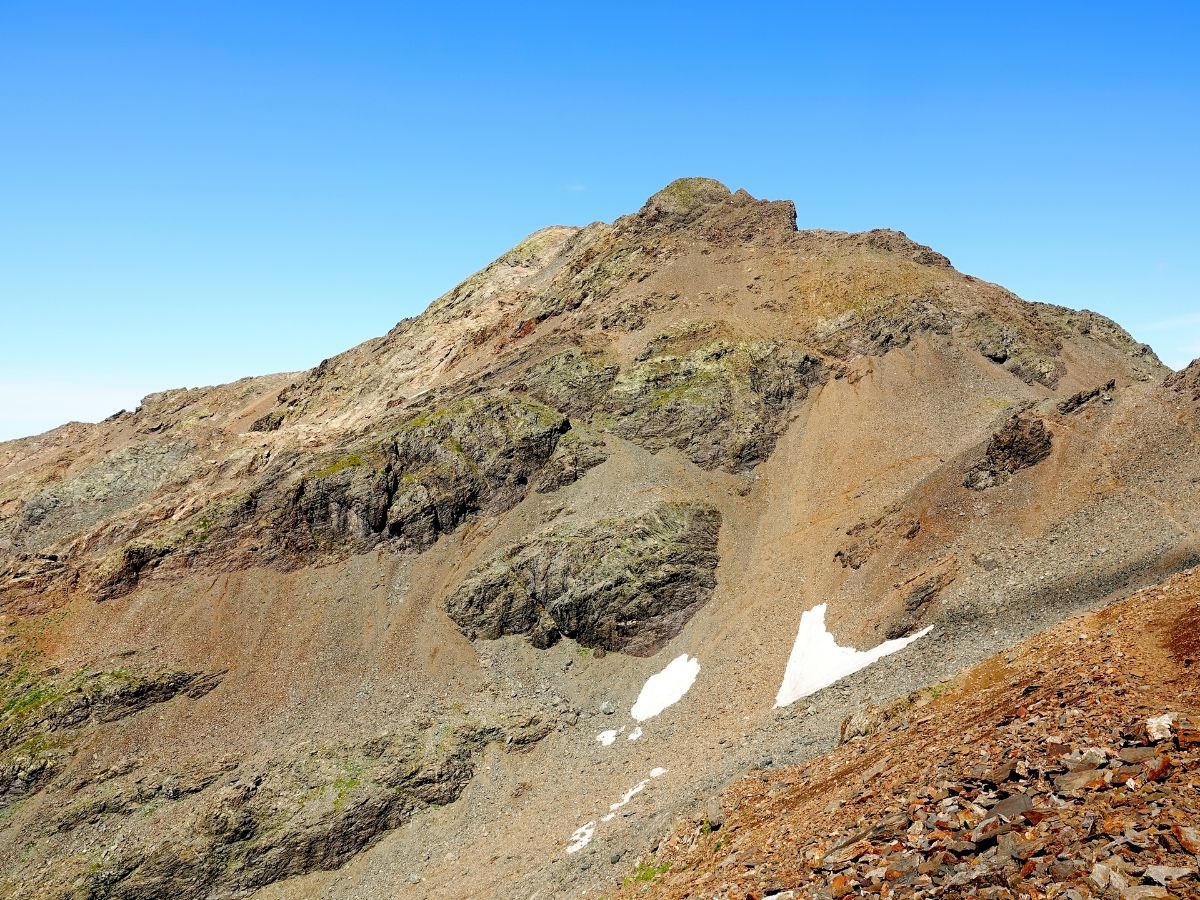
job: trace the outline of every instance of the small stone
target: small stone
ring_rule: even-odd
[[[990,815],[1003,817],[1010,820],[1024,813],[1032,808],[1032,801],[1027,794],[1019,793],[1011,796],[1001,801],[991,808]]]
[[[1070,794],[1078,794],[1088,790],[1102,789],[1108,786],[1107,776],[1111,774],[1101,770],[1090,769],[1072,772],[1059,776],[1055,780],[1055,788],[1060,792]]]
[[[703,821],[708,825],[711,830],[716,830],[721,828],[725,822],[725,817],[720,796],[711,797],[706,803],[702,815]]]
[[[1200,853],[1200,830],[1193,827],[1174,824],[1172,827],[1172,832],[1181,845],[1186,851],[1195,855]]]
[[[1120,891],[1128,887],[1128,881],[1118,870],[1104,863],[1098,863],[1094,864],[1088,879],[1099,891],[1105,891],[1111,887],[1113,890]]]
[[[1151,742],[1159,742],[1169,740],[1172,734],[1172,727],[1177,718],[1176,714],[1168,712],[1156,717],[1151,717],[1146,720],[1146,731]]]
[[[1169,900],[1172,896],[1168,890],[1162,887],[1155,885],[1142,885],[1138,886],[1128,887],[1121,890],[1121,900]]]
[[[1012,778],[1015,772],[1016,766],[1014,762],[1009,761],[1001,764],[984,775],[983,777],[985,781],[991,784],[1000,785]]]
[[[1176,730],[1176,739],[1178,746],[1182,749],[1186,749],[1200,746],[1200,726],[1191,720],[1178,720]]]
[[[599,708],[600,712],[605,715],[611,715],[615,713],[616,709],[614,704],[610,701],[606,701],[602,702]]]
[[[1118,756],[1124,763],[1137,763],[1142,762],[1155,755],[1156,751],[1151,747],[1127,747],[1118,751]]]
[[[1097,747],[1089,747],[1089,748],[1077,750],[1065,757],[1063,761],[1067,765],[1068,769],[1073,771],[1098,768],[1107,761],[1108,755],[1106,751]]]
[[[1172,764],[1170,758],[1165,756],[1159,756],[1150,761],[1146,765],[1146,773],[1145,777],[1148,782],[1160,781],[1166,778]]]
[[[1146,866],[1144,876],[1145,880],[1152,881],[1164,886],[1172,882],[1186,877],[1194,873],[1194,869],[1187,867],[1174,867],[1159,865]]]
[[[977,845],[986,843],[1012,830],[1012,826],[998,817],[992,816],[980,823],[970,834],[970,841]]]

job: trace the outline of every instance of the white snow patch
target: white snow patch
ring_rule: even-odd
[[[607,822],[615,817],[617,811],[629,803],[632,798],[643,790],[651,781],[666,774],[667,770],[657,766],[649,772],[649,777],[641,781],[623,795],[620,800],[610,805],[608,813],[601,817],[601,822]]]
[[[820,604],[802,614],[797,634],[776,699],[775,707],[784,707],[798,699],[810,695],[850,674],[864,668],[883,657],[900,650],[931,631],[930,626],[912,635],[887,641],[868,651],[839,646],[825,627],[826,604]]]
[[[698,658],[689,657],[686,653],[676,658],[661,671],[647,679],[631,709],[632,718],[640,722],[653,717],[680,700],[688,691],[694,682],[700,669]]]
[[[636,726],[630,733],[627,737],[627,741],[635,741],[639,739],[643,734],[643,730],[640,726]]]
[[[591,840],[595,832],[596,824],[593,820],[578,828],[572,835],[571,842],[566,849],[567,854],[572,854],[586,847]]]
[[[611,729],[601,732],[596,736],[596,740],[603,746],[611,746],[616,740],[619,735],[625,731],[625,727],[623,726],[619,729]]]

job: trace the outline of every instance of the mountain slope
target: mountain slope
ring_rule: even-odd
[[[36,896],[416,896],[460,896],[464,876],[484,897],[589,892],[693,803],[763,757],[800,758],[830,745],[847,711],[922,687],[1060,620],[1200,561],[1200,459],[1191,373],[1173,374],[1115,324],[1095,314],[1030,303],[953,269],[944,257],[896,232],[797,231],[792,203],[758,200],[704,179],[684,179],[616,222],[541,230],[393,331],[303,372],[152,396],[137,411],[0,445],[0,601],[5,611],[4,804],[0,859],[9,887]],[[802,613],[823,602],[837,643],[864,648],[932,626],[930,635],[798,706],[771,709]],[[683,653],[700,661],[694,687],[661,715],[639,724],[626,713],[645,680]],[[661,768],[615,817],[600,823],[598,811]],[[104,698],[125,683],[154,706]],[[592,821],[588,846],[566,854],[573,832]],[[167,691],[191,678],[208,691]]]
[[[1200,571],[1190,570],[1102,611],[1071,619],[937,687],[910,695],[847,729],[845,745],[799,768],[762,770],[731,787],[722,804],[711,804],[708,816],[683,823],[655,857],[644,859],[626,885],[628,896],[807,897],[902,893],[909,895],[1062,896],[1073,889],[1081,896],[1159,897],[1200,895],[1198,808],[1192,787],[1200,762],[1196,616],[1200,614]]]

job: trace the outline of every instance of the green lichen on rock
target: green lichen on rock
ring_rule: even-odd
[[[17,548],[28,552],[42,550],[141,502],[169,479],[179,477],[179,469],[196,447],[191,442],[153,441],[114,451],[98,462],[64,480],[53,482],[23,503],[13,534]]]
[[[559,353],[532,367],[524,376],[530,394],[545,403],[572,416],[586,415],[603,400],[618,374],[619,367],[614,363],[599,357],[585,355],[574,348]]]
[[[255,563],[286,567],[309,562],[314,551],[336,557],[365,552],[384,542],[397,550],[423,549],[473,515],[507,510],[536,487],[544,492],[566,484],[603,459],[602,440],[575,437],[556,455],[559,443],[571,425],[561,412],[531,398],[504,391],[470,394],[420,411],[381,432],[315,458],[282,454],[280,462],[264,471],[251,489],[219,497],[184,519],[159,523],[110,551],[87,576],[100,600],[128,593],[148,572],[181,570],[219,553],[222,565],[232,565],[252,552]]]
[[[468,517],[483,510],[506,510],[527,493],[539,470],[551,458],[561,436],[570,428],[565,415],[544,405],[506,392],[468,396],[421,412],[401,423],[389,437],[362,450],[355,449],[299,481],[282,505],[275,528],[287,546],[367,550],[383,539],[405,547],[424,548]]]
[[[689,177],[674,180],[649,198],[647,205],[652,205],[659,209],[675,213],[686,213],[708,204],[726,202],[730,199],[731,194],[728,188],[720,182],[709,178]]]
[[[592,468],[604,462],[609,454],[603,437],[591,428],[577,426],[568,431],[559,441],[553,453],[540,472],[537,481],[537,490],[541,493],[548,493],[578,481]]]
[[[703,468],[720,468],[735,472],[748,470],[770,454],[792,404],[806,397],[810,388],[824,379],[826,370],[820,359],[802,350],[770,343],[735,344],[720,339],[683,355],[657,355],[619,374],[603,404],[612,431],[655,451],[673,446]]]
[[[330,477],[348,469],[356,468],[364,464],[364,457],[356,452],[340,456],[314,472],[306,474],[305,478],[318,480]]]
[[[1002,321],[993,316],[982,314],[970,323],[970,333],[983,356],[1006,369],[1021,380],[1031,384],[1037,383],[1053,388],[1066,368],[1059,356],[1062,346],[1060,336],[1048,328],[1042,340],[1036,342],[1031,340],[1029,328],[1020,323]]]
[[[655,451],[674,446],[702,467],[744,472],[769,455],[790,407],[827,376],[821,359],[800,349],[771,342],[736,342],[708,337],[714,328],[707,323],[693,323],[689,328],[653,338],[640,358],[629,368],[620,372],[615,364],[573,349],[558,353],[528,370],[524,382],[530,394],[578,419],[592,420],[598,429],[606,429]]]
[[[218,678],[177,671],[81,670],[66,678],[52,672],[36,673],[21,665],[12,665],[0,679],[0,805],[30,794],[53,775],[85,727],[121,719],[148,706],[166,701],[183,692],[198,698],[220,683]]]
[[[666,502],[640,515],[628,518],[604,519],[581,526],[553,528],[502,553],[470,574],[446,602],[446,610],[463,633],[473,639],[496,639],[507,634],[523,634],[537,647],[548,647],[564,635],[583,645],[646,656],[675,635],[708,599],[714,587],[720,514],[712,507]]]
[[[36,884],[59,892],[49,896],[200,898],[243,895],[285,878],[337,868],[424,809],[452,804],[471,780],[483,752],[491,743],[517,753],[551,732],[554,722],[536,711],[514,711],[487,721],[445,710],[442,729],[407,728],[354,745],[300,749],[252,758],[233,768],[217,765],[165,779],[135,768],[93,788],[66,809],[51,812],[42,833],[59,834],[102,825],[104,815],[145,809],[146,827],[125,830],[119,847],[99,857],[72,855],[58,859],[52,871],[16,867],[0,887],[17,897]]]

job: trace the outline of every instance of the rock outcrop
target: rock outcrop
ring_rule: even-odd
[[[1116,387],[1116,380],[1111,380],[1105,384],[1088,390],[1078,392],[1057,404],[1058,411],[1063,414],[1072,414],[1097,399],[1107,404],[1112,401],[1112,393]]]
[[[181,694],[194,699],[204,696],[219,684],[220,676],[168,671],[135,672],[126,670],[104,671],[82,670],[67,678],[54,674],[37,674],[19,666],[6,672],[0,682],[0,782],[0,806],[15,802],[31,793],[56,774],[88,727],[123,719],[153,705],[163,703]]]
[[[973,490],[984,490],[1007,481],[1014,473],[1037,464],[1050,455],[1052,448],[1052,437],[1041,419],[1015,414],[993,437],[985,453],[983,460],[969,471],[963,485]]]
[[[543,467],[554,459],[542,486],[563,486],[603,458],[589,443],[574,441],[556,457],[554,452],[571,425],[564,415],[541,404],[502,392],[473,395],[427,409],[379,435],[318,457],[291,455],[262,471],[248,491],[222,497],[179,522],[168,522],[119,547],[101,566],[96,576],[99,596],[108,599],[130,591],[147,571],[189,568],[209,557],[242,564],[269,563],[285,569],[310,562],[316,553],[335,558],[368,551],[382,542],[399,551],[424,549],[472,515],[504,512],[532,490]]]
[[[510,549],[469,575],[446,603],[446,611],[467,637],[493,640],[507,634],[525,635],[535,647],[548,647],[565,635],[583,646],[647,656],[676,634],[709,597],[715,584],[720,515],[710,507],[679,504],[664,504],[631,519],[604,519],[582,527],[550,529],[528,542]]]
[[[64,833],[120,815],[158,815],[172,824],[167,830],[129,835],[118,850],[89,865],[67,864],[50,873],[16,873],[0,883],[15,896],[39,883],[54,896],[200,898],[245,893],[295,875],[337,867],[426,807],[451,804],[471,780],[483,750],[495,742],[510,752],[525,751],[551,731],[554,722],[543,714],[515,712],[491,722],[447,717],[434,736],[429,721],[399,733],[384,733],[361,745],[310,749],[249,761],[234,768],[218,765],[177,778],[157,779],[143,771],[109,772],[98,784],[80,785],[72,802],[57,810],[42,827],[45,834]]]
[[[1165,383],[1167,387],[1172,389],[1194,401],[1200,401],[1200,359],[1197,359],[1184,369],[1174,373],[1168,376]]]

